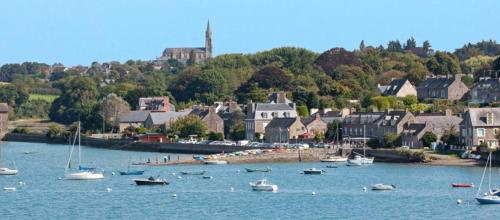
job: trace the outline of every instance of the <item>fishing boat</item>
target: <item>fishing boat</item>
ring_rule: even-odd
[[[246,171],[249,172],[268,172],[272,171],[272,169],[268,167],[264,168],[258,169],[245,168]]]
[[[310,175],[320,175],[325,173],[325,171],[324,170],[320,170],[315,168],[311,168],[306,170],[305,171],[304,169],[303,174]]]
[[[257,191],[276,191],[278,190],[278,186],[277,185],[268,183],[266,178],[264,178],[255,182],[250,182],[250,184],[252,188],[252,190]]]
[[[208,171],[181,171],[181,174],[184,175],[203,175]]]
[[[78,122],[78,126],[76,134],[74,138],[73,143],[70,147],[70,153],[69,151],[68,161],[65,170],[65,179],[68,180],[94,180],[103,179],[104,175],[100,172],[96,172],[94,168],[94,170],[79,170],[74,172],[70,172],[71,164],[71,160],[75,146],[75,144],[78,137],[78,158],[79,168],[81,168],[82,155],[81,150],[81,127],[80,122]]]
[[[1,155],[2,150],[1,147],[2,149],[2,144],[0,144],[0,175],[16,175],[18,172],[18,170],[14,168],[14,169],[9,168],[5,167],[2,166],[2,153]]]
[[[137,185],[167,185],[170,183],[164,179],[159,178],[155,178],[151,176],[152,177],[150,177],[146,179],[133,179],[133,180],[136,184]]]
[[[352,159],[350,159],[347,161],[349,166],[357,166],[369,164],[373,164],[374,161],[374,157],[366,157],[366,134],[365,136],[366,127],[367,126],[363,125],[363,141],[364,139],[363,146],[363,155],[354,155],[356,156]]]
[[[345,162],[349,159],[347,157],[337,156],[331,156],[321,159],[321,162]]]
[[[500,190],[496,189],[492,189],[491,185],[491,181],[492,167],[491,169],[492,161],[492,152],[491,149],[485,165],[482,176],[481,180],[476,196],[476,200],[481,204],[500,204]],[[479,195],[481,191],[481,189],[485,175],[487,170],[489,170],[488,187],[488,192],[484,193],[483,197]]]
[[[474,187],[474,184],[464,183],[452,183],[452,185],[451,183],[452,187],[457,188],[469,188]]]
[[[391,184],[375,184],[373,185],[372,186],[372,190],[392,190],[396,188],[396,186]]]
[[[119,174],[122,175],[142,175],[144,172],[144,170],[131,170],[130,167],[131,162],[131,158],[130,157],[129,162],[127,168],[127,170],[125,171],[119,171]]]
[[[204,164],[211,165],[222,165],[227,164],[227,161],[219,160],[206,160],[205,159]]]

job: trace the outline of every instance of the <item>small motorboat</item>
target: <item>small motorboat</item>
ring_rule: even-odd
[[[181,174],[184,175],[202,175],[206,174],[207,171],[181,171]]]
[[[320,175],[325,173],[325,171],[324,170],[320,170],[315,168],[311,168],[306,170],[305,171],[304,169],[303,174],[312,175]]]
[[[213,179],[213,177],[211,176],[204,176],[201,178],[206,179]]]
[[[255,182],[251,182],[249,183],[254,191],[276,191],[278,190],[278,186],[273,184],[268,183],[266,178],[264,178]]]
[[[19,172],[18,171],[17,169],[12,169],[4,167],[2,168],[0,168],[0,175],[15,175]]]
[[[347,157],[335,156],[331,156],[321,159],[321,162],[347,162],[348,158]]]
[[[17,190],[15,187],[4,187],[3,190],[7,192],[13,192]]]
[[[206,160],[205,159],[204,164],[211,165],[222,165],[227,164],[227,161],[219,160]]]
[[[388,184],[374,184],[376,185],[372,185],[372,190],[392,190],[396,188],[396,186],[391,184],[390,185]]]
[[[245,168],[246,171],[249,172],[268,172],[272,171],[271,168],[267,167],[266,168],[258,169]]]
[[[86,171],[82,172],[78,172],[70,173],[69,172],[65,174],[65,179],[68,180],[94,180],[103,179],[104,177],[104,175],[102,173],[98,172],[93,172]]]
[[[122,175],[144,175],[142,174],[146,171],[142,170],[129,170],[125,171],[119,171],[119,174]]]
[[[452,183],[452,185],[451,183],[452,187],[457,188],[469,188],[474,187],[474,184],[464,183]]]
[[[336,165],[327,165],[326,168],[338,168],[338,166]]]
[[[170,184],[164,179],[159,178],[155,178],[151,176],[152,177],[150,177],[146,179],[133,179],[134,182],[138,185],[166,185]]]

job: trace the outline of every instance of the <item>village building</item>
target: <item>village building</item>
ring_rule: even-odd
[[[211,106],[207,108],[199,107],[200,106],[195,106],[191,112],[190,114],[199,116],[203,121],[207,127],[207,133],[220,133],[224,134],[224,120],[217,114],[216,109],[215,107]]]
[[[166,112],[170,111],[174,111],[175,113],[175,106],[168,101],[170,100],[168,96],[163,96],[165,97],[143,97],[139,98],[137,109],[138,110],[160,111]]]
[[[321,118],[320,114],[315,114],[307,118],[301,118],[301,121],[302,123],[305,127],[308,135],[306,136],[310,137],[314,137],[317,133],[325,134],[327,130],[327,123],[321,119]]]
[[[303,134],[307,132],[306,127],[302,123],[299,116],[292,118],[273,118],[270,122],[265,128],[265,141],[268,143],[288,143],[292,140],[298,140]]]
[[[186,110],[185,111],[173,112],[151,112],[146,119],[144,123],[144,127],[149,129],[156,128],[160,128],[165,130],[169,129],[171,124],[178,120],[178,119],[186,116],[189,115],[190,111]]]
[[[354,110],[356,109],[343,108],[339,110],[333,110],[329,108],[321,109],[317,110],[319,109],[312,108],[310,111],[312,116],[319,114],[321,119],[322,120],[328,124],[333,122],[335,121],[340,123],[341,122],[350,114],[356,111]]]
[[[408,79],[393,79],[390,83],[389,85],[384,86],[378,85],[378,88],[381,94],[389,96],[400,97],[404,97],[410,95],[418,96],[417,95],[417,91],[416,89]]]
[[[9,121],[8,117],[9,113],[9,107],[7,103],[0,103],[0,136],[1,136],[5,135],[8,131],[8,127]]]
[[[469,147],[476,147],[482,144],[485,144],[489,147],[494,148],[498,148],[498,138],[497,138],[500,127],[500,108],[470,108],[463,114],[463,120],[460,125],[460,133],[461,139],[464,144]]]
[[[432,124],[425,122],[427,123],[409,123],[405,125],[401,134],[401,142],[402,146],[412,148],[422,148],[423,146],[422,138],[425,133],[429,131],[433,132],[432,131]]]
[[[147,110],[143,110],[141,111],[131,111],[124,114],[120,117],[119,127],[119,131],[122,132],[129,127],[137,128],[141,127],[145,127],[145,122],[149,115],[151,111]]]
[[[286,96],[286,92],[282,91],[278,91],[280,92],[275,92],[271,93],[268,97],[268,103],[275,104],[288,104],[292,103]]]
[[[231,126],[233,126],[236,121],[234,120],[236,116],[235,114],[240,114],[240,117],[244,117],[244,114],[240,105],[233,101],[228,101],[224,102],[215,102],[213,106],[218,114],[223,119],[224,123],[224,132],[226,136],[227,131],[228,132]]]
[[[481,77],[477,83],[471,88],[470,93],[470,102],[473,103],[479,104],[486,103],[492,103],[499,102],[500,100],[500,78],[489,78]]]
[[[247,117],[245,120],[246,139],[252,141],[262,139],[266,132],[265,127],[275,118],[293,118],[297,117],[296,107],[295,103],[249,103],[247,107]]]
[[[199,47],[177,48],[167,48],[163,50],[162,56],[157,58],[155,62],[157,64],[165,63],[169,60],[176,60],[184,64],[188,63],[189,60],[193,60],[195,62],[202,62],[208,59],[212,58],[212,33],[209,20],[208,22],[205,34],[205,47]]]
[[[460,127],[460,123],[461,123],[463,119],[461,117],[454,115],[451,109],[447,109],[444,113],[439,112],[431,113],[422,113],[416,114],[415,118],[417,123],[421,123],[423,124],[428,123],[432,129],[430,131],[436,135],[438,142],[444,134],[448,131],[454,131],[459,132]]]
[[[461,76],[462,75],[458,74],[453,77],[434,77],[426,79],[418,85],[417,90],[417,95],[418,99],[437,99],[458,100],[462,99],[469,90],[467,86],[461,81]]]

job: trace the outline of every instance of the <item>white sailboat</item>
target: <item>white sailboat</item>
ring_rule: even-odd
[[[358,166],[368,164],[373,164],[374,160],[374,157],[366,157],[366,148],[365,150],[366,144],[366,140],[365,133],[366,127],[364,124],[363,129],[363,155],[357,155],[353,158],[355,159],[349,159],[348,161],[348,165],[351,166]]]
[[[3,167],[2,162],[2,148],[1,150],[2,145],[0,143],[0,175],[15,175],[19,172],[18,171],[17,169],[12,169],[5,167]]]
[[[79,121],[76,135],[70,150],[69,156],[65,171],[65,179],[68,180],[93,180],[102,179],[105,177],[104,176],[101,172],[97,172],[92,170],[79,170],[75,172],[70,172],[70,168],[71,160],[75,145],[76,139],[78,136],[78,150],[79,166],[80,168],[81,160],[81,128],[80,123]]]
[[[500,204],[500,190],[498,189],[492,189],[491,186],[491,175],[492,155],[491,151],[490,151],[481,180],[476,196],[476,200],[481,204]],[[482,196],[480,196],[481,189],[486,172],[488,168],[489,166],[489,172],[488,191]]]

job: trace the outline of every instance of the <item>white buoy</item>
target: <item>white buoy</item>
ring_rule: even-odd
[[[234,187],[230,187],[230,191],[233,192],[234,192]]]
[[[20,180],[19,185],[25,185],[25,184],[22,180],[21,182]]]
[[[367,191],[367,187],[363,187],[363,191]]]
[[[170,173],[175,176],[177,174],[174,172]]]
[[[457,204],[461,204],[462,202],[462,200],[458,199],[457,202]]]
[[[111,192],[112,190],[113,189],[109,187],[105,190],[107,190],[107,192]]]
[[[182,179],[182,176],[179,176],[176,178],[181,179]]]
[[[176,196],[177,198],[177,193],[176,195],[175,193],[171,196],[175,198]]]
[[[115,175],[115,172],[110,173],[113,175]]]
[[[312,192],[311,195],[313,195],[313,196],[317,194],[314,192]]]

